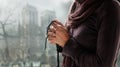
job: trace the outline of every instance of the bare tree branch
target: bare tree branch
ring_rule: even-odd
[[[15,23],[16,21],[17,20],[12,21],[14,20],[10,20],[11,22],[4,25],[9,25]]]
[[[12,11],[11,9],[12,12],[9,14],[4,22],[4,24],[8,24],[7,23],[9,19],[13,14],[15,10],[17,7],[16,5],[15,9],[14,7]]]
[[[4,24],[7,24],[8,19],[13,15],[14,11],[14,10],[9,14],[4,22]]]

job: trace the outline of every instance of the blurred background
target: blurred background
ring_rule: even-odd
[[[56,67],[57,62],[56,55],[56,50],[55,46],[51,46],[48,42],[47,48],[48,49],[44,50],[45,40],[47,27],[50,22],[54,19],[56,18],[58,19],[64,24],[66,21],[69,9],[72,2],[72,0],[0,0],[0,67]],[[117,60],[118,66],[120,66],[120,60],[118,56],[118,62]],[[62,64],[62,54],[60,57],[60,64]]]

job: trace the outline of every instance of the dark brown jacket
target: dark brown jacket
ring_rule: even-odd
[[[67,42],[63,49],[62,53],[64,58],[63,62],[63,66],[61,67],[115,67],[116,65],[116,60],[118,53],[119,43],[120,35],[119,30],[120,32],[120,6],[117,1],[111,1],[113,2],[103,3],[101,7],[99,8],[93,13],[80,25],[76,28],[70,28],[69,33],[70,31],[71,37]]]

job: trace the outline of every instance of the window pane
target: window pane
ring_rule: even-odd
[[[71,1],[69,0],[0,0],[0,67],[56,67],[57,65],[56,48],[55,46],[51,46],[48,42],[47,44],[47,48],[45,51],[45,40],[47,27],[53,19],[57,18],[63,23],[64,23],[67,16],[68,10],[71,3]],[[60,61],[62,61],[62,58],[60,54]]]
[[[70,7],[72,0],[0,0],[0,67],[55,67],[57,66],[57,62],[56,47],[51,45],[48,42],[47,44],[47,48],[45,51],[45,42],[47,27],[53,19],[57,18],[64,24],[67,18],[68,11]],[[60,54],[60,66],[62,63],[62,57]],[[118,57],[118,66],[120,66],[120,60]]]

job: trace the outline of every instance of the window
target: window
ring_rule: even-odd
[[[56,67],[57,65],[56,48],[55,46],[51,46],[48,42],[47,44],[47,48],[45,51],[45,40],[47,27],[53,19],[58,18],[64,25],[64,23],[66,20],[69,8],[72,0],[0,0],[0,67]],[[60,55],[60,62],[62,61],[62,57]],[[118,64],[120,67],[120,62],[118,58]]]
[[[56,48],[48,43],[47,44],[47,48],[45,51],[45,36],[48,24],[54,19],[57,18],[61,20],[64,23],[67,16],[68,10],[71,3],[71,1],[69,0],[0,0],[0,67],[56,67],[57,62],[56,55]],[[60,59],[62,58],[61,56]]]

